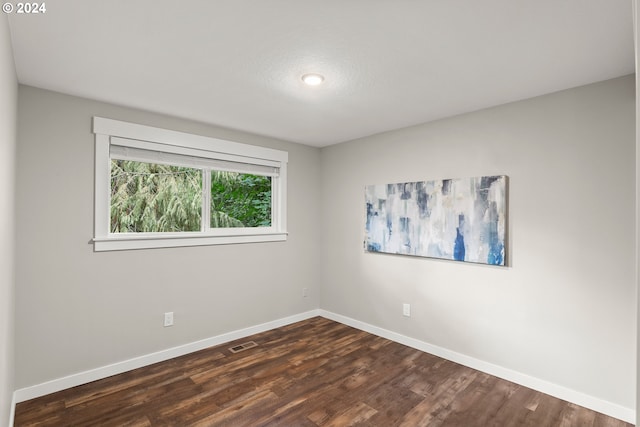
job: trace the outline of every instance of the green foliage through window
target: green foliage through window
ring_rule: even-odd
[[[111,160],[111,233],[144,232],[177,232],[200,231],[201,227],[202,195],[202,171],[192,168],[123,160]]]
[[[197,232],[202,230],[202,207],[203,173],[201,169],[126,160],[111,160],[111,176],[110,229],[112,233],[187,232]],[[271,227],[271,178],[266,176],[211,170],[210,228],[243,227]]]
[[[211,171],[211,228],[228,227],[229,225],[224,224],[223,218],[228,217],[234,220],[232,227],[271,227],[271,178],[266,176],[217,171]]]

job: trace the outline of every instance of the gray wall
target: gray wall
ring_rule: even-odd
[[[345,316],[629,408],[635,408],[635,197],[634,76],[629,76],[324,148],[321,155],[323,232],[321,308]],[[505,268],[364,252],[364,185],[499,174],[509,175],[509,266]],[[411,303],[412,317],[402,317],[402,303]]]
[[[637,0],[633,0],[632,4],[634,17],[634,42],[635,46],[636,84],[636,224],[636,278],[636,289],[640,288],[640,277],[638,269],[640,262],[640,240],[638,235],[640,228],[640,130],[640,76],[637,71],[640,67],[640,40],[637,29],[640,12]],[[640,311],[640,292],[637,292],[636,318],[637,330],[636,353],[636,425],[640,427],[640,359],[639,355],[640,333],[640,316],[637,315]]]
[[[6,16],[0,16],[0,95],[0,153],[0,220],[0,403],[0,425],[9,424],[10,406],[14,389],[14,247],[15,242],[14,225],[14,206],[15,186],[14,182],[15,162],[17,101],[18,87],[10,41],[9,27]]]
[[[319,206],[320,166],[318,149],[55,93],[21,85],[19,91],[17,167],[16,354],[16,388],[21,388],[183,344],[315,309],[319,306]],[[94,139],[90,119],[94,115],[289,151],[288,206],[288,242],[94,253],[89,242],[93,234]],[[175,325],[169,328],[162,327],[163,314],[166,310],[175,312]],[[302,298],[303,287],[309,288],[309,297]]]

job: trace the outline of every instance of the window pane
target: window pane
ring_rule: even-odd
[[[202,171],[198,169],[126,160],[111,160],[111,191],[110,212],[112,233],[174,232],[201,231],[202,196]]]
[[[212,170],[211,175],[211,215],[210,228],[243,227],[271,227],[271,177],[233,172],[218,171]]]

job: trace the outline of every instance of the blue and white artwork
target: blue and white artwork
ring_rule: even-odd
[[[365,238],[365,249],[370,252],[379,252],[410,255],[505,266],[506,194],[506,176],[485,176],[481,177],[375,185],[365,187],[366,215]]]

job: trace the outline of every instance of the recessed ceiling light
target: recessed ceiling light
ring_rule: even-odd
[[[318,74],[306,74],[302,76],[302,81],[306,84],[310,86],[315,86],[319,85],[324,81],[324,77],[322,75]]]

